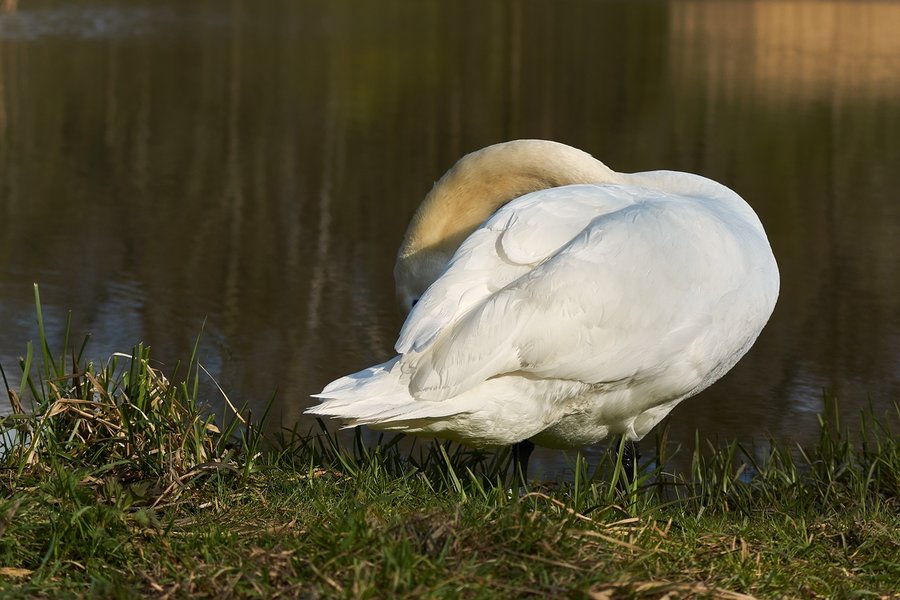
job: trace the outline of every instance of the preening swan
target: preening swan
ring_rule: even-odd
[[[525,442],[559,448],[584,447],[615,433],[638,441],[682,400],[700,392],[725,374],[748,351],[772,313],[779,291],[779,272],[766,235],[756,214],[733,190],[701,176],[671,171],[618,174],[583,151],[551,141],[521,140],[494,145],[465,156],[435,184],[412,219],[396,260],[395,277],[399,301],[410,311],[395,347],[398,355],[384,363],[334,381],[316,396],[324,401],[305,412],[339,419],[347,425],[438,436],[482,448]]]

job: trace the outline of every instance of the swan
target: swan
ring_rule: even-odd
[[[580,448],[617,434],[634,443],[642,438],[681,401],[700,392],[724,375],[751,347],[772,313],[779,293],[779,270],[763,227],[753,209],[734,191],[705,177],[676,171],[617,173],[582,150],[549,140],[517,140],[490,146],[462,157],[433,187],[412,218],[397,256],[395,277],[398,300],[408,313],[395,347],[397,355],[388,361],[338,379],[313,396],[322,401],[304,412],[370,428],[445,438],[476,447],[525,446],[523,473],[533,444],[554,448]]]

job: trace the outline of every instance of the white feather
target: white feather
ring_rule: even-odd
[[[779,284],[777,267],[762,227],[754,212],[737,194],[715,182],[690,174],[664,171],[616,176],[616,183],[562,186],[533,192],[507,203],[462,243],[443,272],[422,296],[405,323],[396,346],[398,356],[388,362],[335,381],[316,396],[325,400],[307,412],[383,429],[438,435],[480,446],[508,444],[530,438],[545,445],[565,447],[586,445],[616,432],[638,440],[681,400],[702,390],[723,375],[750,348],[774,308]]]

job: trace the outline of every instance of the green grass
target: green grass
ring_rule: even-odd
[[[198,398],[203,370],[195,356],[167,377],[153,367],[146,347],[96,364],[84,361],[84,344],[56,355],[49,349],[37,296],[39,352],[29,349],[22,360],[23,384],[9,393],[15,412],[0,423],[0,591],[9,596],[157,597],[480,597],[565,596],[595,598],[721,597],[885,597],[900,592],[900,445],[892,433],[900,423],[900,406],[890,415],[865,416],[858,431],[842,429],[834,413],[822,421],[820,442],[812,449],[774,447],[763,461],[737,444],[696,450],[689,474],[666,474],[664,456],[645,466],[633,484],[624,484],[614,445],[592,471],[578,458],[573,482],[521,488],[508,479],[508,453],[488,455],[449,445],[423,445],[404,453],[391,437],[370,448],[358,437],[345,447],[334,434],[287,432],[280,442],[268,442],[237,408],[220,424]]]

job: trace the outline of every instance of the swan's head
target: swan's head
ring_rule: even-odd
[[[424,292],[439,276],[449,261],[458,245],[449,244],[444,248],[434,248],[424,249],[418,253],[397,259],[394,271],[397,300],[404,314],[408,314]]]
[[[399,250],[394,272],[398,302],[407,313],[423,293],[440,275],[462,241],[498,209],[510,201],[531,192],[570,184],[616,182],[619,176],[589,154],[561,143],[541,140],[518,140],[490,146],[464,156],[436,182],[415,213]]]

